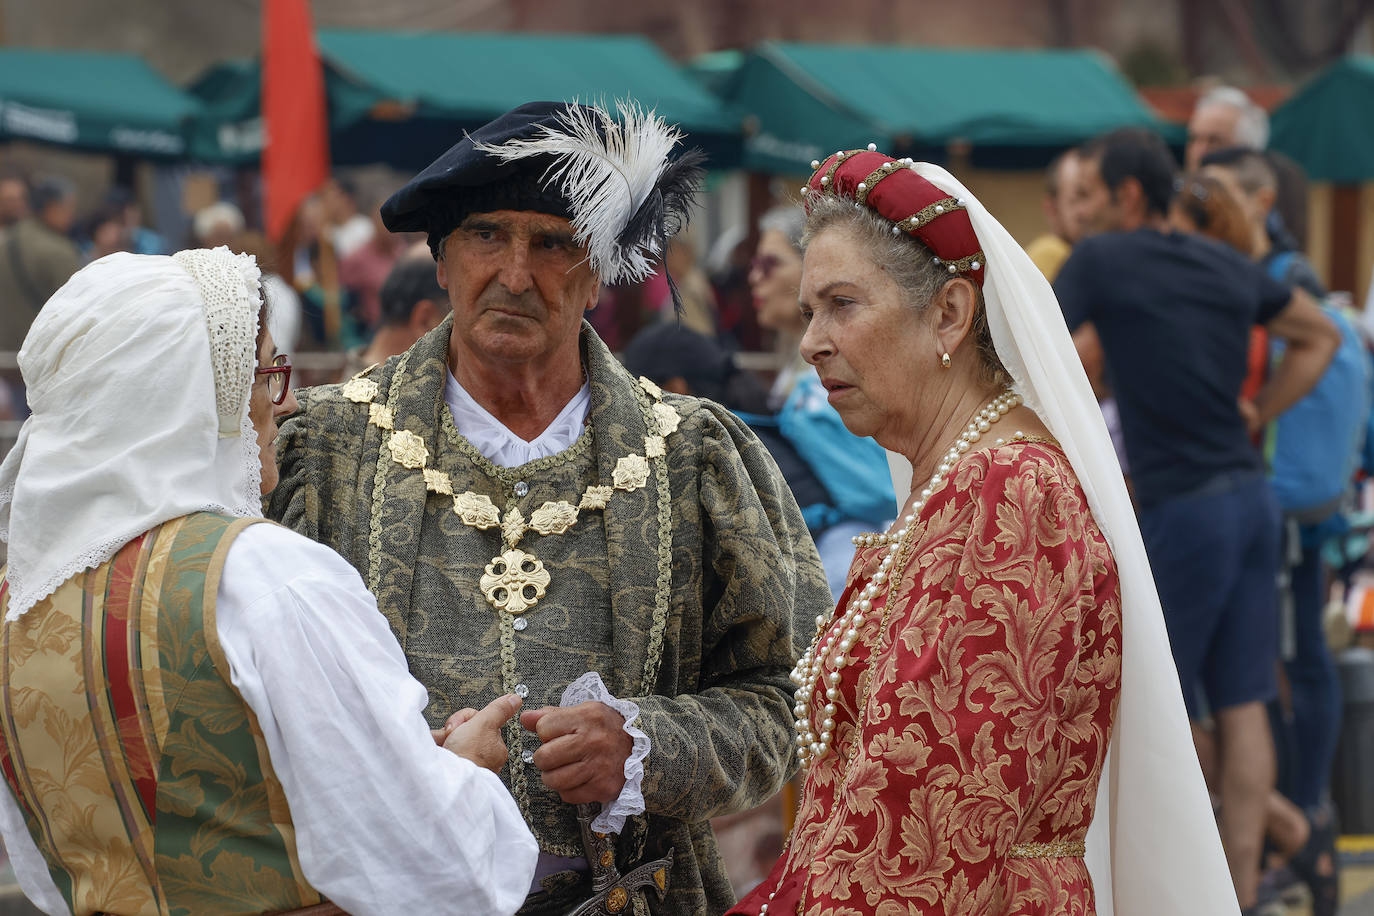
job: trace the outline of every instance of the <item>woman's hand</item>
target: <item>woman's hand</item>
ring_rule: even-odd
[[[521,698],[514,694],[508,694],[496,699],[452,728],[443,743],[443,747],[493,772],[498,772],[508,762],[509,752],[501,733],[502,727],[520,710]],[[461,710],[449,719],[449,723],[466,714],[469,710]]]

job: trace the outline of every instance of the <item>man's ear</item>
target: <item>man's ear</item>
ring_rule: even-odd
[[[438,285],[444,290],[448,290],[448,282],[446,262],[442,250],[436,260],[436,277]]]
[[[1260,187],[1254,193],[1253,197],[1257,207],[1262,213],[1267,214],[1273,209],[1277,198],[1277,192],[1275,188],[1269,187]]]
[[[932,329],[943,352],[955,353],[968,336],[975,316],[977,300],[977,293],[973,282],[964,277],[955,277],[945,283],[935,296],[931,304],[933,324]]]
[[[412,308],[409,323],[411,329],[417,336],[421,336],[439,324],[442,319],[442,313],[439,307],[432,299],[421,299]]]
[[[1149,209],[1142,185],[1136,177],[1126,177],[1119,184],[1114,195],[1120,210],[1125,213],[1143,220],[1149,216]]]

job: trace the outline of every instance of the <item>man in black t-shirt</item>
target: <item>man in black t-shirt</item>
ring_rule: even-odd
[[[1120,412],[1141,524],[1190,716],[1200,716],[1200,687],[1217,721],[1222,836],[1241,906],[1255,904],[1266,797],[1274,785],[1275,761],[1264,705],[1276,692],[1278,511],[1249,435],[1300,398],[1316,383],[1339,342],[1339,335],[1306,293],[1290,293],[1242,255],[1215,241],[1169,231],[1165,217],[1173,192],[1174,168],[1168,149],[1152,134],[1127,129],[1109,134],[1084,148],[1078,199],[1093,236],[1080,243],[1055,279],[1055,290],[1085,363],[1102,358]],[[1240,405],[1250,327],[1258,322],[1288,343],[1287,357],[1251,405]]]

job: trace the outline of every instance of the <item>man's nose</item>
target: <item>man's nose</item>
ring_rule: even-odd
[[[533,282],[528,245],[516,244],[511,246],[510,253],[498,273],[498,279],[509,292],[515,295],[520,295],[532,288]]]

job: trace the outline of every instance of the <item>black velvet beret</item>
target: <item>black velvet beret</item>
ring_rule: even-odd
[[[572,209],[555,182],[542,179],[550,161],[547,156],[507,163],[475,147],[477,143],[497,145],[513,139],[535,138],[542,126],[554,126],[557,116],[569,109],[566,102],[531,102],[517,107],[465,136],[387,200],[381,208],[382,221],[390,231],[426,231],[431,251],[438,257],[443,240],[471,213],[511,210],[532,211],[570,218]]]

